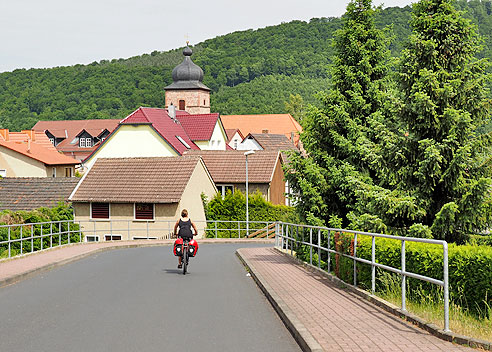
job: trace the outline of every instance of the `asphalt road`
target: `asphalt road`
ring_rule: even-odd
[[[0,351],[64,351],[301,351],[261,292],[235,256],[235,249],[254,245],[244,244],[201,244],[197,257],[191,260],[188,275],[184,276],[177,268],[177,261],[171,252],[171,247],[157,247],[115,250],[98,254],[44,273],[31,279],[0,289]]]

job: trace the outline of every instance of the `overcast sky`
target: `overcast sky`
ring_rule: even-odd
[[[64,66],[78,64],[85,64],[103,59],[125,58],[155,51],[165,51],[183,46],[188,38],[192,45],[210,38],[240,30],[255,29],[290,21],[295,19],[307,21],[314,17],[340,17],[345,10],[348,0],[212,0],[206,1],[194,0],[0,0],[0,72],[11,71],[17,68],[31,68]],[[376,6],[384,3],[384,7],[409,5],[413,0],[373,0]]]

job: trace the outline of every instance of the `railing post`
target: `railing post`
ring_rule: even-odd
[[[406,260],[405,249],[406,243],[403,239],[402,241],[401,248],[401,269],[402,273],[401,280],[401,290],[402,290],[401,294],[401,298],[402,302],[401,309],[406,312],[406,277],[405,273],[406,269]]]
[[[375,236],[372,236],[371,256],[371,289],[373,296],[375,293],[375,268],[376,270],[375,263]]]
[[[219,238],[218,237],[217,226],[217,220],[214,220],[215,234],[215,239]]]
[[[309,240],[310,256],[310,265],[312,265],[312,228],[310,228],[309,236]]]
[[[53,223],[51,221],[50,224],[50,248],[52,248],[52,241],[53,243],[52,239],[53,231],[53,225],[52,227]]]
[[[35,226],[31,225],[31,254],[33,251],[33,245],[34,231],[34,227]]]
[[[353,266],[354,268],[354,285],[356,288],[357,284],[357,262],[355,258],[356,258],[357,252],[357,233],[355,233],[354,236],[354,254],[353,252],[354,260]]]
[[[79,230],[79,243],[83,242],[82,241],[82,236],[81,227],[80,220],[78,224]],[[75,224],[75,219],[74,221],[74,226]]]
[[[127,220],[127,228],[128,240],[130,240],[130,222],[131,221]]]
[[[146,221],[146,227],[147,241],[149,238],[149,223],[150,222]]]
[[[444,329],[445,333],[450,331],[449,326],[449,291],[448,268],[448,246],[447,242],[444,242],[443,247],[443,273],[444,295]]]
[[[59,237],[59,245],[60,247],[62,242],[61,239],[61,231],[62,233],[61,228],[61,222],[59,222],[59,226],[57,227],[59,227],[58,231],[59,229],[59,235],[58,233]]]
[[[9,225],[8,230],[8,256],[10,259],[11,255],[11,241],[10,243],[11,239],[11,228]]]
[[[318,268],[321,268],[321,229],[318,229]]]
[[[327,254],[327,272],[330,273],[331,269],[331,255],[330,251],[331,247],[330,241],[331,239],[331,232],[332,231],[328,230],[327,248],[328,249]]]
[[[240,236],[240,231],[241,233],[240,228],[240,222],[238,219],[238,238],[242,238]]]
[[[292,257],[293,255],[293,232],[294,234],[293,228],[291,232],[292,232],[292,233],[290,241],[291,241],[290,246],[290,253]],[[293,224],[292,226],[294,226]]]
[[[44,242],[43,233],[43,224],[40,225],[41,235],[40,235],[41,237],[41,241],[40,248],[41,252],[43,249],[43,240]]]
[[[72,243],[71,242],[71,240],[70,236],[71,238],[70,227],[70,221],[67,221],[67,225],[68,237],[68,244]]]
[[[20,235],[21,239],[20,244],[21,244],[20,253],[22,256],[23,252],[23,239],[22,241],[23,237],[23,227],[21,224],[20,231]]]

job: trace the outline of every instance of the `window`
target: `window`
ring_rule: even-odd
[[[91,203],[91,218],[94,219],[109,219],[110,209],[109,203]]]
[[[135,206],[135,220],[154,220],[154,204],[150,203],[136,203]]]
[[[185,110],[185,100],[179,100],[179,110]]]
[[[71,177],[73,176],[72,173],[73,172],[71,167],[67,167],[69,168],[65,168],[65,177]]]
[[[203,103],[203,105],[206,105],[206,102],[204,98]]]
[[[238,144],[238,140],[236,138],[234,141],[234,149],[237,149]]]
[[[105,235],[105,241],[110,241],[121,240],[122,238],[122,236],[120,235]]]
[[[56,167],[53,167],[52,170],[52,177],[56,177]]]
[[[187,149],[191,149],[190,145],[183,140],[183,138],[178,135],[176,135],[176,137]]]
[[[7,176],[6,169],[0,169],[0,177],[5,177]]]
[[[54,145],[57,145],[55,143],[55,139],[53,138],[49,138],[50,142]]]
[[[87,148],[92,147],[92,140],[89,136],[88,138],[80,138],[79,141],[79,147],[83,148]]]
[[[157,239],[157,237],[153,237],[149,236],[150,237],[142,236],[133,236],[132,239],[135,240],[142,240],[153,239],[153,240]]]
[[[219,192],[222,196],[222,198],[224,198],[228,191],[232,193],[234,193],[234,186],[232,185],[218,185],[217,187]]]
[[[89,235],[85,236],[85,241],[88,242],[98,242],[99,240],[99,236],[87,236]]]

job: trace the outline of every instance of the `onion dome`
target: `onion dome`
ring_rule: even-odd
[[[182,63],[175,67],[172,72],[173,83],[165,88],[167,90],[190,89],[203,89],[209,91],[211,90],[202,83],[204,75],[203,70],[191,60],[192,51],[190,47],[187,45],[183,51],[184,58]]]

